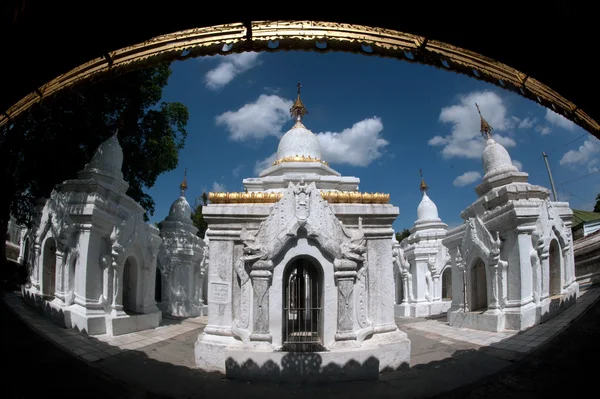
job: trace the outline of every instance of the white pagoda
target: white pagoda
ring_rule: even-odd
[[[477,200],[461,213],[464,224],[448,232],[443,242],[450,252],[452,267],[452,305],[448,312],[448,320],[451,325],[490,331],[500,331],[505,329],[522,330],[554,316],[557,312],[574,303],[579,289],[575,279],[572,235],[570,231],[572,212],[567,202],[549,201],[549,189],[528,183],[528,174],[520,171],[514,166],[506,149],[492,138],[492,128],[481,115],[481,132],[486,141],[482,159],[485,175],[475,190],[478,196]]]
[[[276,161],[256,178],[243,180],[245,191],[240,193],[209,193],[210,204],[202,209],[210,228],[208,232],[210,264],[208,270],[208,323],[195,345],[196,363],[201,369],[224,372],[230,377],[260,380],[344,380],[377,378],[379,372],[409,364],[410,342],[405,333],[399,330],[394,321],[392,248],[389,244],[394,232],[391,226],[399,213],[398,208],[388,204],[389,195],[358,192],[359,178],[342,176],[323,160],[319,138],[303,125],[302,120],[307,111],[301,100],[299,85],[298,96],[290,112],[297,122],[280,140]]]

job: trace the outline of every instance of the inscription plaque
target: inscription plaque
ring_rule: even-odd
[[[224,304],[229,303],[229,284],[224,283],[211,282],[211,295],[209,301],[216,303],[220,303]]]

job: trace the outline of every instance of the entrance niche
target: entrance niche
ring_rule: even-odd
[[[283,329],[283,350],[294,352],[312,352],[324,350],[323,345],[323,315],[322,311],[323,289],[323,280],[320,271],[312,261],[304,258],[300,258],[291,262],[284,274],[284,306]]]
[[[54,238],[50,237],[45,240],[42,257],[43,275],[43,284],[42,291],[43,295],[48,296],[54,296],[55,292],[56,274],[56,243]]]
[[[125,262],[123,270],[122,299],[123,311],[127,313],[136,313],[137,297],[137,262],[134,257],[130,256]]]
[[[396,286],[397,300],[397,304],[402,304],[404,298],[403,285],[403,281],[402,277],[400,273],[399,272],[396,276]]]
[[[552,240],[550,244],[549,253],[549,296],[561,295],[561,274],[560,249],[557,240]]]
[[[485,264],[480,258],[478,258],[471,269],[470,276],[470,290],[471,294],[470,296],[469,307],[471,311],[484,311],[487,307],[487,286]]]
[[[155,301],[159,304],[162,300],[162,274],[159,268],[157,266],[156,270],[155,287]]]
[[[445,300],[451,300],[452,298],[452,282],[451,267],[446,267],[442,274],[442,299]]]

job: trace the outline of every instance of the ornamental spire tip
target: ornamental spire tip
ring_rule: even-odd
[[[301,122],[302,118],[308,113],[308,111],[302,102],[300,96],[300,91],[302,86],[300,82],[298,82],[297,87],[298,92],[296,101],[294,103],[290,110],[291,116],[296,119],[297,122]]]
[[[181,191],[181,196],[184,196],[186,191],[188,187],[186,179],[187,173],[187,167],[184,171],[184,177],[179,187]]]
[[[480,132],[482,135],[486,140],[491,138],[493,129],[489,123],[484,119],[480,111],[479,107],[476,102],[475,104],[476,106],[480,117],[481,123]]]

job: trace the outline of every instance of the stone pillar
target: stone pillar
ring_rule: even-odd
[[[24,255],[26,251],[26,240],[28,232],[27,228],[23,227],[22,227],[20,231],[19,246],[19,254],[17,260],[19,264],[23,265],[25,261],[26,260]]]
[[[432,274],[432,295],[433,301],[440,301],[441,299],[441,280],[440,275],[438,270],[434,271],[435,274]]]
[[[235,249],[232,237],[227,236],[227,232],[211,231],[211,239],[209,248],[211,260],[208,269],[208,323],[204,331],[208,335],[232,336],[233,334],[231,330],[233,321],[232,304],[232,288],[234,264],[237,260],[234,256]]]
[[[490,274],[489,277],[490,284],[487,285],[490,289],[488,296],[488,309],[492,310],[493,309],[499,309],[499,294],[499,267],[498,262],[494,264],[489,266],[488,269]]]
[[[122,284],[123,278],[124,264],[120,265],[114,262],[112,267],[113,275],[113,285],[111,306],[113,310],[113,313],[123,312],[122,297],[123,291]]]
[[[33,269],[31,277],[31,284],[38,290],[40,290],[40,283],[39,274],[41,258],[40,253],[41,255],[41,245],[36,239],[33,246],[34,256],[34,262]]]
[[[65,302],[66,293],[65,286],[65,277],[66,273],[65,270],[66,266],[65,263],[66,259],[65,255],[64,248],[56,249],[56,265],[55,288],[54,296],[64,302]]]
[[[462,309],[466,307],[467,303],[465,292],[465,284],[466,280],[464,262],[458,250],[458,247],[449,248],[449,252],[451,257],[451,268],[452,272],[451,276],[452,288],[452,303],[451,307],[454,309]]]
[[[354,331],[354,307],[353,294],[354,286],[357,274],[357,264],[351,260],[343,259],[336,259],[334,262],[334,275],[337,282],[338,292],[338,310],[337,331],[335,335],[335,341],[341,341],[352,340],[356,339],[356,335]]]
[[[271,282],[273,265],[272,261],[266,261],[258,260],[252,267],[250,274],[254,291],[253,306],[253,329],[250,338],[253,341],[262,341],[271,342],[271,335],[269,329],[269,290]]]

